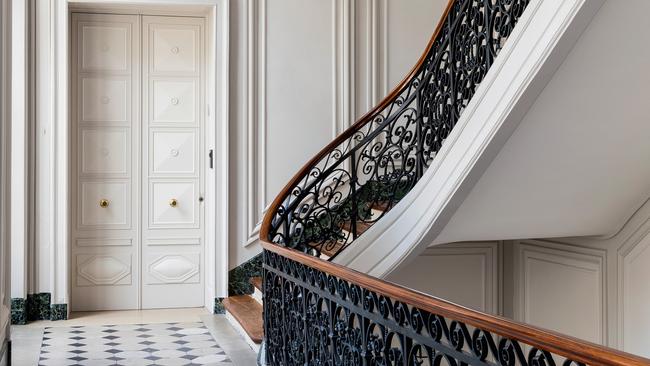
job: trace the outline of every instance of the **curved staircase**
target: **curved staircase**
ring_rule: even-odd
[[[471,145],[460,143],[464,138],[475,142],[473,123],[478,124],[477,136],[483,133],[486,140],[476,154],[483,154],[497,133],[486,133],[489,117],[482,121],[466,121],[480,103],[490,101],[484,97],[495,80],[508,77],[502,52],[513,58],[525,31],[519,29],[520,22],[534,33],[536,16],[553,6],[557,6],[556,19],[571,5],[530,0],[451,0],[422,56],[407,77],[381,102],[317,154],[295,175],[270,206],[260,232],[263,248],[263,278],[251,279],[263,296],[263,307],[252,294],[225,299],[224,306],[254,343],[265,342],[264,363],[272,365],[584,365],[650,365],[650,360],[521,323],[476,311],[384,281],[378,278],[410,255],[442,216],[430,214],[437,199],[442,208],[459,189],[456,185],[445,196],[433,195],[428,185],[436,179],[447,179],[456,171],[444,169],[444,164],[452,164],[466,170],[479,159],[453,161],[455,149],[472,149]],[[355,270],[354,261],[365,255],[373,263],[385,263],[379,273],[362,266],[363,273]],[[407,219],[418,224],[403,230],[397,225]],[[374,242],[384,246],[372,253]],[[538,32],[550,32],[550,25]],[[459,182],[468,177],[458,175]],[[495,122],[494,131],[502,126]],[[488,78],[488,86],[481,85]]]

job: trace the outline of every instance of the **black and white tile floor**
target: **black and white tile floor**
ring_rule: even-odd
[[[45,328],[40,356],[39,365],[50,366],[85,365],[93,366],[116,365],[132,366],[149,365],[227,365],[232,366],[230,359],[214,339],[203,323],[168,323],[164,324],[147,324],[125,325],[56,327]]]

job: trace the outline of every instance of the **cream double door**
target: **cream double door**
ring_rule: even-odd
[[[204,18],[73,13],[71,19],[71,91],[72,199],[71,288],[73,310],[133,309],[204,306],[204,265],[203,142],[202,137],[204,114]]]

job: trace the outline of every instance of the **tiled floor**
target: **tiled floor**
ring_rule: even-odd
[[[39,364],[43,366],[84,365],[102,366],[117,365],[127,366],[154,365],[204,365],[227,366],[231,365],[231,361],[217,344],[203,323],[163,323],[155,324],[55,327],[45,328]]]
[[[57,322],[36,322],[26,326],[12,326],[13,365],[141,365],[219,365],[250,366],[256,364],[256,355],[237,332],[232,328],[224,316],[212,315],[202,309],[177,309],[138,311],[85,313],[74,313],[70,320]]]

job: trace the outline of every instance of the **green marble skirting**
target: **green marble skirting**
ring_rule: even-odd
[[[252,277],[262,276],[262,254],[259,254],[248,261],[229,271],[229,296],[243,295],[252,294],[255,290],[248,280]]]
[[[26,299],[20,298],[15,298],[11,299],[11,323],[21,325],[31,321],[42,320],[60,320],[67,319],[67,304],[51,304],[51,293],[39,293],[37,294],[28,294]]]

